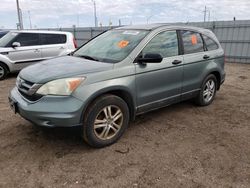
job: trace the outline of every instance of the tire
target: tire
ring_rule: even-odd
[[[4,80],[6,77],[8,73],[8,70],[5,64],[1,63],[0,64],[0,80]]]
[[[195,99],[196,104],[200,106],[205,106],[210,105],[213,101],[215,97],[218,84],[217,80],[215,76],[216,75],[210,74],[204,80],[200,91],[198,95]]]
[[[91,146],[96,148],[100,148],[108,146],[116,142],[123,134],[128,126],[129,120],[129,109],[127,104],[124,100],[117,96],[113,95],[105,95],[96,99],[88,108],[84,117],[83,124],[83,137],[86,142]]]

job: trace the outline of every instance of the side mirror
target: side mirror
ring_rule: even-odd
[[[20,47],[22,45],[18,42],[13,42],[12,45],[13,48]]]
[[[145,54],[144,57],[139,57],[137,60],[138,63],[158,63],[162,62],[162,58],[163,59],[161,55],[159,54],[155,54],[151,53],[153,54],[149,53],[151,54]]]

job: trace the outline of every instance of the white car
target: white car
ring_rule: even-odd
[[[4,79],[8,73],[18,71],[27,66],[36,62],[58,56],[66,55],[70,53],[76,49],[76,42],[72,33],[68,32],[54,31],[38,31],[32,30],[28,31],[22,30],[20,31],[11,31],[4,36],[0,40],[0,80]]]

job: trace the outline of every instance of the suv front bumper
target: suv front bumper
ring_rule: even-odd
[[[45,96],[37,101],[33,102],[27,100],[21,95],[16,87],[10,92],[9,99],[11,108],[13,109],[15,113],[19,113],[23,118],[35,124],[40,126],[53,127],[68,127],[77,126],[81,124],[82,120],[82,114],[83,110],[84,102],[72,96]]]

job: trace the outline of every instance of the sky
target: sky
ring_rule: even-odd
[[[210,12],[210,21],[233,20],[233,16],[238,20],[245,20],[250,19],[250,0],[146,0],[95,0],[97,13],[98,25],[108,26],[110,23],[114,26],[119,24],[119,19],[122,25],[136,24],[157,23],[186,22],[198,22],[204,20],[204,11],[205,5]],[[19,0],[20,7],[22,10],[24,29],[35,28],[51,28],[79,26],[82,27],[94,27],[94,11],[93,0]],[[0,29],[11,29],[16,28],[17,19],[16,0],[1,0],[0,9]],[[209,14],[207,11],[207,21],[209,18]]]

